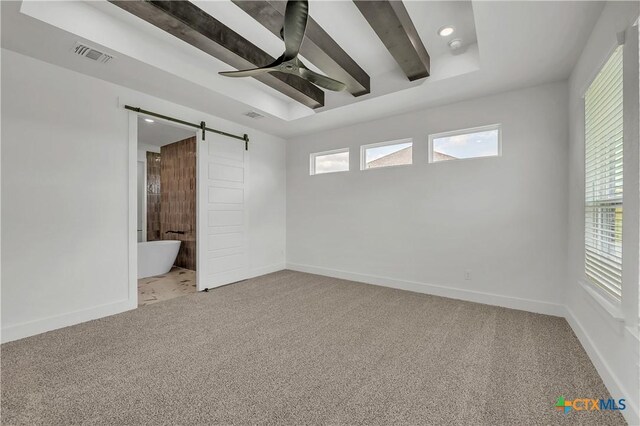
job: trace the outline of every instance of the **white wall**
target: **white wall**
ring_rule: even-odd
[[[616,398],[626,398],[631,408],[624,412],[629,424],[640,424],[638,416],[639,386],[640,381],[638,327],[638,256],[640,211],[639,206],[638,98],[638,31],[629,27],[639,15],[640,9],[638,2],[613,2],[607,4],[592,33],[572,74],[569,82],[570,100],[570,170],[569,208],[568,281],[566,288],[567,318],[590,356],[609,389]],[[584,110],[583,93],[617,44],[616,34],[627,29],[627,41],[624,48],[624,213],[623,240],[623,299],[618,313],[622,315],[622,320],[615,319],[580,283],[585,282],[584,265]]]
[[[491,96],[292,139],[287,144],[287,262],[290,268],[464,299],[562,315],[561,300],[566,273],[566,174],[568,130],[567,85],[561,82]],[[502,123],[502,157],[427,164],[427,134],[495,123]],[[359,145],[409,137],[414,139],[414,165],[359,171]],[[309,176],[309,153],[350,146],[350,172]],[[464,280],[464,271],[470,271],[471,280]]]
[[[118,105],[127,103],[196,122],[204,120],[208,126],[239,134],[248,133],[251,139],[249,155],[249,241],[251,274],[280,269],[284,266],[285,230],[285,142],[281,139],[205,114],[2,49],[2,62],[2,340],[6,341],[133,308],[135,303],[128,294],[128,165],[128,113]]]

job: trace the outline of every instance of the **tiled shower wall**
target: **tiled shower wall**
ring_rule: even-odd
[[[193,137],[161,147],[160,191],[161,195],[160,210],[160,231],[162,239],[174,239],[182,241],[181,247],[175,265],[181,267],[192,270],[196,270],[196,138]],[[167,231],[180,231],[185,233],[181,234]]]
[[[147,196],[147,241],[153,241],[162,239],[160,232],[160,214],[161,202],[160,187],[161,181],[160,177],[161,167],[161,155],[157,153],[146,152],[147,164],[147,186],[146,190]]]

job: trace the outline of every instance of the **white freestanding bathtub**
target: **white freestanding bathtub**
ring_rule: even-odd
[[[138,279],[147,277],[164,274],[170,271],[177,257],[181,243],[181,241],[175,240],[158,240],[160,241],[142,242],[138,243]]]

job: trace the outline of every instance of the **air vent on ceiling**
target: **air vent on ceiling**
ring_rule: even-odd
[[[77,41],[72,51],[76,54],[87,58],[100,63],[106,63],[110,61],[113,57],[94,48]]]
[[[251,111],[244,114],[244,115],[249,117],[253,119],[257,119],[265,117],[257,112]]]

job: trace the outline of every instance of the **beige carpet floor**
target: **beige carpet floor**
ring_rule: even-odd
[[[283,271],[203,293],[191,294],[110,317],[1,345],[2,424],[47,425],[99,424],[105,425],[270,424],[492,425],[625,424],[621,414],[613,412],[557,412],[553,406],[558,397],[608,397],[608,393],[585,352],[564,319],[288,271]]]

